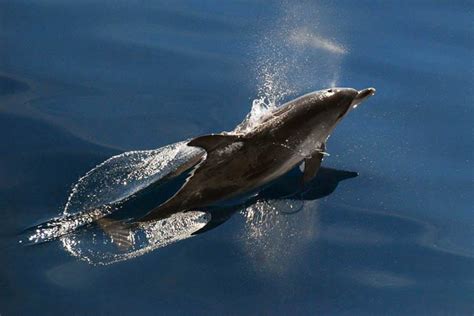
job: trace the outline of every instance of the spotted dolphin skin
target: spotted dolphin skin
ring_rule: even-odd
[[[326,141],[337,124],[349,111],[375,93],[375,88],[369,88],[358,91],[351,88],[332,88],[307,94],[289,102],[269,113],[262,122],[246,133],[238,134],[223,133],[201,136],[190,141],[187,146],[196,146],[205,150],[205,154],[196,157],[180,169],[177,174],[184,172],[194,166],[193,170],[182,187],[169,199],[138,220],[136,224],[163,219],[175,213],[193,210],[203,210],[217,203],[254,191],[291,170],[296,166],[304,162],[303,184],[309,182],[317,174],[324,156]]]

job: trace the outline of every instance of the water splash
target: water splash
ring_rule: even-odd
[[[59,237],[74,231],[78,228],[94,222],[97,220],[110,214],[117,208],[113,205],[102,205],[102,206],[89,210],[80,212],[70,215],[64,214],[34,228],[34,232],[28,236],[26,241],[33,244],[40,243],[55,239]]]
[[[244,120],[230,133],[244,134],[252,130],[256,126],[271,113],[271,111],[278,107],[277,105],[268,101],[265,97],[261,97],[253,100],[251,110]]]
[[[152,150],[126,152],[110,158],[97,166],[88,172],[82,177],[78,181],[73,187],[66,204],[63,215],[73,214],[77,212],[86,211],[106,205],[116,204],[122,202],[139,191],[169,174],[175,170],[181,165],[193,157],[202,153],[199,148],[186,146],[187,141],[183,141]]]
[[[86,173],[73,187],[66,204],[62,215],[36,227],[27,238],[28,243],[39,243],[60,237],[65,250],[77,257],[88,262],[96,264],[105,264],[119,261],[134,257],[179,240],[190,237],[192,233],[200,229],[210,220],[207,214],[202,212],[188,212],[184,214],[177,214],[168,219],[140,226],[137,230],[131,232],[131,238],[136,241],[130,249],[121,249],[113,244],[111,237],[105,233],[94,223],[99,219],[109,215],[121,207],[124,202],[140,191],[170,174],[186,162],[198,155],[202,155],[203,149],[187,146],[187,140],[152,150],[127,152],[110,158]],[[105,245],[109,245],[108,249],[101,249]]]
[[[210,221],[210,217],[206,212],[191,211],[190,212],[174,214],[166,219],[139,225],[141,226],[130,231],[130,247],[123,247],[114,242],[113,238],[96,225],[87,229],[83,229],[68,235],[61,237],[61,242],[65,250],[74,256],[83,261],[96,265],[107,265],[135,258],[157,249],[191,237],[193,233],[205,226]]]

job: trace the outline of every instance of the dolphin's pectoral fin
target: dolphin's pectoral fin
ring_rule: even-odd
[[[310,158],[306,158],[304,161],[304,165],[303,184],[306,184],[312,180],[316,175],[321,165],[322,160],[326,153],[325,152],[325,145],[323,144],[320,149],[313,154]]]
[[[316,175],[321,165],[323,154],[318,152],[311,157],[304,160],[305,166],[304,164],[303,184],[305,184],[311,181]]]
[[[198,137],[190,141],[187,145],[190,146],[200,147],[204,149],[209,152],[219,147],[225,147],[232,144],[236,142],[242,141],[242,137],[237,135],[228,135],[216,134],[207,135]]]

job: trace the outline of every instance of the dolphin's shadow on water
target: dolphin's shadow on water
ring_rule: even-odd
[[[207,210],[211,214],[212,218],[208,224],[195,234],[199,234],[214,228],[224,223],[233,215],[237,212],[258,202],[264,200],[282,200],[286,199],[307,201],[312,200],[316,200],[327,196],[333,193],[341,181],[352,178],[357,177],[358,173],[354,172],[322,167],[318,172],[317,176],[310,182],[305,185],[302,182],[302,174],[297,167],[285,175],[274,181],[263,189],[257,194],[248,199],[242,203],[235,205],[224,207],[214,207]],[[302,209],[297,209],[291,213],[281,212],[283,214],[292,214],[297,212]]]
[[[199,234],[210,230],[222,224],[228,220],[236,213],[260,201],[269,200],[316,200],[327,196],[333,193],[337,187],[340,181],[356,177],[358,174],[354,172],[322,167],[315,178],[310,182],[303,186],[302,179],[302,174],[299,168],[295,168],[285,175],[275,180],[263,188],[257,193],[229,201],[224,205],[216,205],[202,210],[211,214],[211,221],[204,227],[193,234]],[[132,218],[138,218],[164,201],[177,191],[188,175],[184,175],[165,183],[159,181],[138,193],[132,198],[125,202],[118,211],[110,217],[121,220],[126,220]],[[297,213],[298,209],[292,212]],[[288,214],[283,211],[282,214]]]

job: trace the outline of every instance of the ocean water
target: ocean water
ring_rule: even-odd
[[[471,315],[474,311],[473,118],[474,84],[473,2],[385,1],[276,1],[194,1],[182,2],[9,0],[0,2],[0,286],[0,315],[127,314],[131,315],[182,314]],[[109,255],[113,247],[95,226],[85,226],[62,238],[40,243],[24,242],[25,230],[69,211],[74,214],[95,203],[105,204],[131,196],[123,205],[130,212],[146,211],[173,193],[183,179],[150,189],[147,181],[158,180],[190,152],[180,150],[179,142],[199,135],[233,130],[248,114],[253,125],[264,111],[302,94],[332,86],[375,87],[378,93],[347,116],[330,138],[322,170],[306,192],[298,192],[299,175],[297,169],[261,192],[261,197],[213,210],[214,223],[207,231],[191,236],[208,221],[199,214],[173,220],[164,228],[153,228],[163,234],[135,247],[147,251]],[[116,154],[114,164],[99,165]]]

